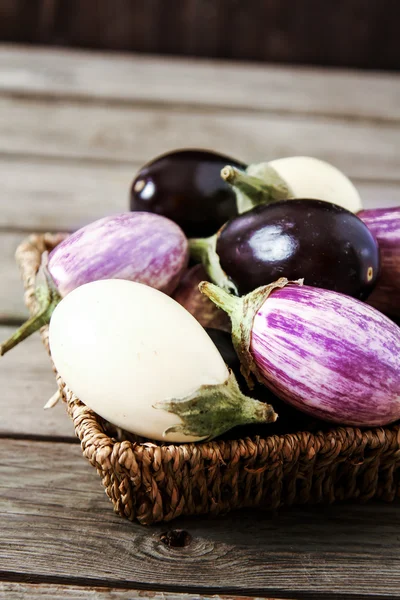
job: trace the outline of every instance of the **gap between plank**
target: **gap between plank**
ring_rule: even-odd
[[[39,154],[14,151],[7,151],[7,152],[0,150],[0,160],[17,162],[32,161],[41,164],[51,163],[54,164],[65,164],[75,166],[89,165],[100,166],[127,166],[139,169],[141,165],[144,165],[145,161],[139,162],[136,160],[130,160],[122,158],[112,158],[111,156],[106,158],[100,157],[92,157],[86,156],[78,157],[67,155],[39,153]]]
[[[45,164],[80,166],[92,165],[96,167],[122,167],[129,166],[132,170],[132,179],[136,171],[137,171],[149,161],[143,158],[143,161],[131,160],[121,158],[119,159],[83,156],[84,157],[76,157],[68,155],[50,154],[43,153],[39,154],[0,150],[0,161],[21,163],[30,162],[42,165]],[[400,185],[400,178],[388,178],[376,177],[356,176],[350,179],[355,184],[396,185]],[[186,149],[192,148],[187,146]]]
[[[11,317],[1,318],[0,316],[0,327],[5,326],[13,327],[17,328],[21,326],[24,322],[24,319],[16,317]]]
[[[75,444],[80,444],[80,440],[76,437],[47,435],[38,434],[16,433],[0,433],[0,440],[28,441],[39,442]]]
[[[195,113],[200,115],[211,114],[217,115],[221,114],[252,115],[274,115],[280,117],[289,116],[307,118],[311,121],[329,121],[349,123],[361,123],[391,127],[400,125],[400,119],[392,117],[367,116],[359,114],[347,113],[335,114],[323,111],[310,113],[309,111],[297,109],[293,110],[282,108],[264,108],[248,106],[217,105],[192,102],[179,102],[167,100],[159,100],[140,98],[131,99],[123,98],[105,98],[93,96],[84,96],[68,93],[57,94],[40,91],[28,92],[4,89],[0,91],[0,97],[8,98],[30,102],[40,101],[55,104],[74,104],[78,106],[91,104],[97,107],[116,108],[148,109],[156,111],[162,111]]]
[[[199,587],[163,585],[151,584],[147,585],[135,583],[130,584],[124,580],[110,582],[105,579],[90,579],[74,577],[42,576],[34,574],[27,574],[12,572],[0,571],[0,581],[41,584],[43,583],[63,585],[73,585],[81,587],[109,587],[118,589],[176,593],[182,594],[213,595],[230,596],[229,600],[234,600],[234,596],[243,596],[249,598],[263,598],[267,600],[345,600],[382,600],[387,599],[388,595],[343,594],[331,592],[326,593],[318,591],[308,591],[284,592],[273,588],[256,590],[245,588],[233,588]],[[400,600],[400,595],[391,596],[391,600]]]
[[[34,227],[19,225],[15,226],[11,225],[0,225],[0,234],[20,234],[29,235],[33,233],[53,233],[55,232],[50,230],[47,226],[46,228],[40,227]],[[69,229],[64,229],[61,227],[57,227],[57,233],[70,233],[73,231]]]
[[[112,586],[80,587],[72,585],[57,585],[45,583],[36,584],[17,582],[5,582],[0,580],[0,593],[3,591],[8,591],[13,599],[26,597],[22,595],[32,594],[37,599],[44,597],[51,598],[51,593],[56,594],[58,598],[78,598],[77,593],[80,597],[93,600],[109,599],[108,600],[121,598],[133,600],[150,600],[211,600],[209,596],[201,596],[197,594],[183,594],[169,593],[164,591],[158,592],[153,590],[145,592],[135,589],[121,589],[117,591],[112,588]],[[221,594],[217,596],[213,596],[212,600],[248,600],[248,596],[228,596]],[[256,598],[253,600],[277,600],[279,599],[267,598]],[[16,592],[20,595],[15,596]]]

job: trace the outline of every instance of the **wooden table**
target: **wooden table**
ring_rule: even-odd
[[[27,314],[13,256],[17,245],[29,231],[72,230],[101,216],[126,209],[129,185],[138,166],[162,152],[179,147],[209,147],[250,162],[302,153],[326,159],[345,171],[357,184],[367,207],[400,204],[400,79],[386,74],[281,68],[241,64],[185,61],[141,56],[106,55],[6,46],[0,48],[0,336],[4,339]],[[56,388],[49,362],[37,334],[0,360],[0,597],[9,600],[27,598],[123,600],[140,597],[190,599],[213,595],[272,596],[276,598],[400,598],[400,506],[377,504],[287,509],[275,514],[242,511],[219,519],[189,518],[149,528],[125,521],[115,515],[94,469],[84,459],[63,405],[45,412],[41,409]],[[165,545],[165,533],[184,529],[190,536],[190,544],[184,547]]]

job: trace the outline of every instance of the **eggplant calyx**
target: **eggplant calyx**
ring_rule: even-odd
[[[244,171],[229,165],[225,166],[221,171],[221,175],[222,179],[232,186],[235,193],[238,212],[240,214],[260,205],[267,204],[292,197],[292,192],[287,184],[278,174],[276,170],[267,163],[252,164]]]
[[[222,269],[219,257],[217,253],[216,248],[218,237],[218,233],[208,238],[197,238],[189,239],[189,249],[191,257],[195,260],[202,263],[205,270],[208,275],[213,282],[220,287],[236,295],[239,293],[235,285]]]
[[[241,364],[241,371],[250,390],[254,387],[252,375],[263,385],[264,382],[250,351],[251,340],[254,318],[260,308],[275,289],[284,287],[289,284],[293,284],[303,285],[303,280],[290,281],[286,278],[281,278],[276,281],[268,285],[260,287],[240,298],[235,298],[216,286],[207,282],[201,282],[198,289],[203,293],[220,308],[226,311],[230,317],[232,322],[232,341]]]
[[[167,400],[157,403],[154,407],[158,409],[162,409],[177,416],[182,420],[181,424],[170,427],[164,432],[164,436],[171,432],[177,432],[207,440],[211,440],[236,426],[254,423],[267,423],[276,421],[277,415],[272,406],[244,395],[241,391],[234,374],[229,369],[229,375],[225,383],[213,385],[203,385],[195,391],[184,398]]]
[[[61,297],[51,277],[46,268],[43,269],[45,277],[45,283],[38,287],[35,292],[38,305],[38,309],[36,313],[21,326],[13,335],[0,345],[0,356],[2,356],[21,342],[40,329],[49,323],[54,310],[61,300]]]

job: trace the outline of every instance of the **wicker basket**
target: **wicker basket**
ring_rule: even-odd
[[[349,427],[339,427],[314,433],[304,431],[293,434],[249,437],[235,440],[219,440],[207,443],[172,445],[144,442],[127,436],[120,430],[114,429],[76,398],[55,371],[58,385],[81,443],[83,454],[97,470],[116,512],[129,519],[145,524],[171,520],[180,515],[217,514],[243,507],[274,509],[282,505],[321,503],[331,503],[336,500],[355,499],[363,502],[375,497],[389,502],[400,496],[400,425],[365,430]],[[26,290],[25,301],[31,312],[35,311],[35,279],[43,252],[51,249],[64,238],[63,234],[30,235],[19,247],[16,255]],[[42,329],[43,341],[48,351],[48,327]]]

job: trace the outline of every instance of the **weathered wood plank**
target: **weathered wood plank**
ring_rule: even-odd
[[[400,598],[400,540],[398,534],[400,523],[399,505],[372,504],[361,506],[306,507],[286,510],[274,515],[244,511],[215,519],[199,518],[178,519],[170,524],[146,528],[115,516],[94,469],[82,458],[80,447],[73,444],[4,440],[0,440],[0,565],[8,579],[35,574],[36,578],[54,577],[64,583],[101,585],[202,593],[236,593],[319,598],[339,596]],[[161,533],[177,528],[187,530],[191,542],[184,547],[168,547],[161,539]]]
[[[129,206],[128,196],[131,183],[135,174],[140,167],[139,163],[131,166],[110,163],[101,166],[94,164],[81,164],[69,161],[30,159],[16,156],[0,157],[0,227],[19,228],[32,231],[43,231],[74,230],[98,218],[116,212],[128,210]],[[400,182],[373,182],[361,180],[353,180],[360,192],[366,208],[381,206],[394,206],[400,204]]]
[[[302,68],[237,63],[233,62],[166,58],[137,55],[112,54],[0,45],[0,89],[5,93],[42,94],[46,96],[69,97],[114,101],[165,103],[179,105],[186,104],[254,110],[327,115],[384,120],[400,120],[400,79],[386,73],[364,73],[352,71]]]
[[[35,159],[26,159],[19,157],[0,157],[0,227],[21,228],[38,231],[74,230],[100,217],[129,209],[129,202],[128,198],[130,185],[140,164],[130,166],[114,164],[98,165]]]
[[[4,322],[10,320],[20,319],[22,320],[27,317],[28,313],[23,300],[23,288],[14,257],[16,249],[19,243],[26,237],[26,233],[9,233],[0,232],[0,268],[1,274],[0,297],[0,321]]]
[[[128,166],[144,162],[165,151],[180,147],[196,147],[211,148],[249,162],[299,154],[313,155],[333,163],[353,177],[397,180],[400,172],[400,124],[351,122],[302,115],[254,114],[238,111],[225,112],[217,110],[177,108],[173,109],[140,107],[98,105],[66,100],[44,100],[0,97],[0,152],[103,161],[125,162]]]
[[[42,436],[60,438],[69,438],[77,441],[71,421],[62,402],[47,411],[43,410],[44,405],[57,389],[56,383],[49,359],[41,342],[39,335],[35,334],[0,359],[0,436]],[[6,339],[13,332],[13,328],[0,326],[0,341]]]
[[[400,183],[380,182],[370,182],[353,180],[354,183],[359,191],[363,202],[364,208],[390,207],[399,206],[400,204]]]
[[[4,582],[0,582],[0,598],[4,598],[4,600],[26,600],[27,597],[31,600],[106,600],[132,600],[136,599],[151,600],[250,600],[249,597],[241,596],[209,595],[178,593],[161,592],[99,587],[80,587],[69,585],[43,584],[39,584]],[[251,600],[261,600],[261,597],[255,597]],[[263,598],[263,600],[275,600],[272,598]]]

